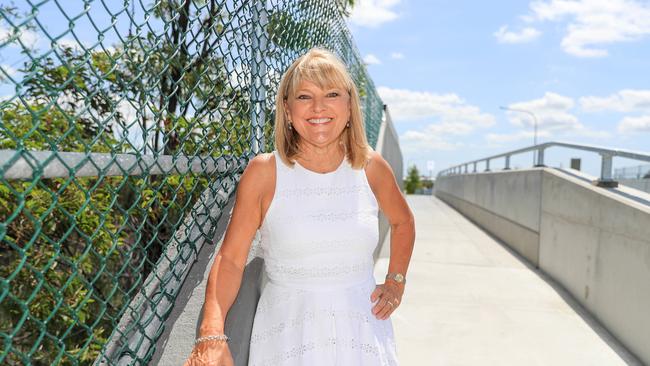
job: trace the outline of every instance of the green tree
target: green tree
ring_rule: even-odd
[[[417,189],[421,188],[422,184],[420,178],[420,174],[418,170],[416,165],[412,165],[412,166],[408,168],[407,175],[405,182],[405,187],[407,194],[414,194]]]
[[[90,364],[97,356],[129,302],[155,264],[181,222],[213,177],[172,174],[166,176],[78,177],[16,181],[0,180],[0,282],[4,289],[0,297],[0,363],[10,365]],[[237,44],[225,32],[227,23],[231,33],[239,13],[229,11],[224,3],[210,0],[165,0],[157,3],[153,16],[165,23],[163,31],[147,27],[122,38],[122,43],[96,51],[61,47],[46,57],[31,58],[20,71],[26,76],[21,84],[19,98],[0,103],[0,149],[111,153],[129,152],[139,149],[125,139],[114,136],[114,132],[139,126],[145,140],[151,142],[153,151],[139,151],[146,154],[205,155],[242,154],[248,150],[251,109],[249,84],[231,82],[233,71],[247,75],[247,70],[237,70],[237,66],[248,66],[247,51],[240,47],[226,60],[222,54]],[[332,37],[329,24],[315,15],[312,1],[298,1],[303,16],[281,22],[283,15],[270,15],[270,22],[282,26],[297,27],[297,32],[274,33],[269,35],[276,48],[268,52],[290,53],[311,42],[323,42]],[[354,0],[337,0],[337,10],[348,15]],[[130,121],[123,113],[124,102],[138,112]],[[14,24],[23,24],[17,12],[4,11]],[[267,121],[272,120],[272,106],[265,105]],[[270,136],[273,124],[265,123],[265,136]]]
[[[208,185],[208,177],[189,175],[37,179],[33,181],[0,180],[0,281],[5,290],[0,301],[0,337],[4,345],[0,351],[0,363],[10,365],[90,364],[95,359],[129,302],[159,258],[181,221]],[[128,122],[154,126],[154,131],[164,135],[162,150],[169,154],[198,154],[221,155],[224,145],[240,155],[248,144],[247,133],[248,101],[245,91],[227,87],[223,62],[213,56],[215,44],[205,43],[210,55],[184,58],[184,52],[175,53],[171,48],[184,47],[173,38],[157,35],[150,31],[138,50],[132,36],[110,51],[82,52],[74,48],[57,46],[57,57],[32,58],[20,71],[24,74],[20,98],[0,103],[0,149],[117,153],[134,150],[124,139],[115,139],[112,129],[117,125],[126,130]],[[119,108],[127,100],[139,112],[136,121],[127,121]],[[170,32],[193,34],[178,24],[170,27]],[[187,21],[187,17],[181,16],[169,22]],[[214,31],[209,22],[205,16],[203,25]],[[18,11],[5,13],[18,19]],[[172,39],[167,44],[160,39]]]
[[[90,364],[96,357],[128,303],[160,255],[162,245],[169,243],[177,225],[207,184],[207,177],[171,175],[164,181],[147,177],[104,177],[39,179],[35,181],[0,181],[0,194],[0,281],[6,285],[5,295],[0,301],[0,338],[12,340],[9,347],[0,352],[0,363],[8,365],[84,364]],[[87,135],[82,123],[74,123],[64,111],[37,103],[24,105],[13,102],[0,105],[0,149],[50,150],[54,144],[62,151],[82,151],[92,144],[92,134]],[[109,148],[104,144],[95,144],[92,151],[107,152]],[[37,111],[41,122],[34,124],[33,111]],[[111,143],[111,134],[105,134],[105,144]]]

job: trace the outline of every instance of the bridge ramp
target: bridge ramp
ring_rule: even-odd
[[[608,365],[642,365],[631,354],[557,284],[513,251],[478,227],[445,203],[434,196],[406,196],[416,220],[416,242],[412,260],[407,277],[407,286],[402,304],[392,316],[396,334],[399,358],[402,365]],[[375,276],[381,282],[388,266],[388,243],[386,243],[375,268]]]

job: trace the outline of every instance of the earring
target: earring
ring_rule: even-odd
[[[292,124],[290,120],[288,123],[288,128],[289,130],[293,130]]]
[[[350,122],[348,121],[346,125],[346,128],[350,128]]]

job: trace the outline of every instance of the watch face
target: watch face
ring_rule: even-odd
[[[405,277],[401,274],[396,274],[394,277],[395,281],[399,282],[403,282],[404,278]]]

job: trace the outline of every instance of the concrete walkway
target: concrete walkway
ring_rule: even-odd
[[[628,352],[558,285],[443,202],[432,196],[408,196],[408,202],[416,217],[416,245],[408,274],[406,292],[402,304],[392,316],[396,334],[401,365],[555,365],[635,365],[639,364]],[[387,253],[383,253],[375,268],[376,279],[382,282],[388,265]]]

